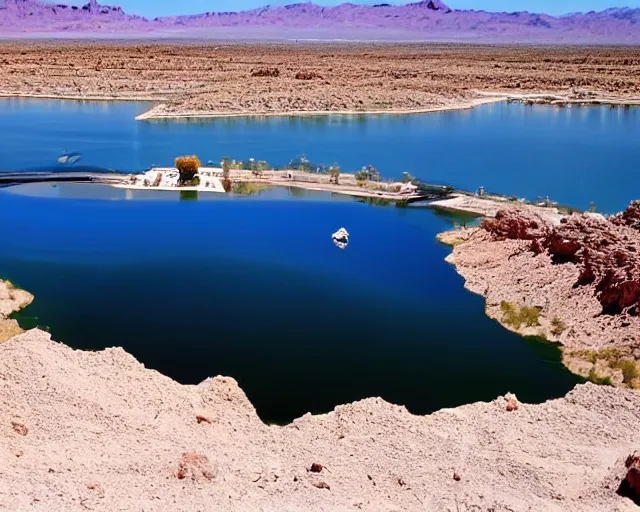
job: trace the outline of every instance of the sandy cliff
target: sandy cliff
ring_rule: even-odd
[[[197,386],[184,386],[144,367],[121,349],[85,353],[51,341],[48,334],[34,330],[0,344],[0,510],[192,511],[197,510],[315,510],[568,511],[638,510],[632,501],[615,493],[626,472],[625,460],[638,446],[640,426],[640,396],[632,391],[591,385],[579,386],[565,398],[538,405],[519,405],[518,410],[508,411],[506,398],[441,411],[426,417],[412,416],[405,409],[374,398],[339,407],[327,415],[302,418],[285,427],[265,426],[233,379],[218,377]]]

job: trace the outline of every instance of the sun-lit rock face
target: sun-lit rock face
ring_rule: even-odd
[[[120,7],[102,5],[93,0],[83,6],[56,4],[34,0],[5,0],[0,9],[0,27],[4,33],[91,32],[139,33],[170,32],[178,33],[205,28],[237,28],[237,35],[242,36],[250,26],[258,30],[251,30],[252,37],[276,28],[300,29],[304,31],[331,30],[331,38],[361,39],[365,38],[459,40],[474,40],[524,42],[610,42],[627,43],[640,42],[640,9],[616,9],[557,17],[526,12],[506,13],[490,13],[482,11],[461,11],[452,9],[440,0],[425,0],[404,5],[379,4],[375,5],[360,5],[348,3],[333,7],[304,3],[272,7],[268,6],[248,11],[236,12],[208,12],[196,15],[176,16],[152,19],[125,14]],[[216,37],[216,32],[201,32],[206,37]]]
[[[174,511],[213,510],[365,510],[560,510],[573,512],[627,510],[633,503],[617,490],[636,462],[626,465],[626,457],[637,449],[640,426],[640,395],[631,391],[587,384],[579,386],[565,397],[538,405],[523,404],[511,393],[487,403],[476,403],[423,416],[413,416],[405,408],[374,398],[336,407],[331,413],[318,416],[306,415],[287,426],[265,426],[234,378],[217,377],[196,385],[182,385],[142,365],[120,347],[86,353],[52,341],[49,334],[34,329],[0,345],[0,453],[5,471],[0,471],[0,510],[26,510],[34,506],[59,512],[83,509],[99,511],[125,510]],[[636,487],[635,470],[627,480]]]
[[[634,202],[623,212],[613,217],[609,221],[586,215],[574,215],[564,218],[559,226],[541,225],[539,219],[533,219],[522,211],[501,211],[496,218],[484,222],[483,227],[497,239],[532,240],[530,250],[536,254],[547,253],[555,265],[574,263],[580,272],[573,286],[589,288],[600,303],[603,314],[612,315],[624,314],[634,317],[638,315],[640,306],[640,203]]]

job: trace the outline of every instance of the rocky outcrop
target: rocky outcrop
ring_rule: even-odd
[[[337,247],[341,249],[345,249],[349,242],[349,234],[345,228],[340,228],[339,230],[332,234],[332,239],[334,243]]]
[[[569,263],[575,264],[580,271],[574,286],[581,287],[590,287],[602,306],[602,314],[637,316],[640,298],[640,231],[638,221],[640,217],[640,205],[633,203],[623,212],[613,217],[609,222],[586,215],[574,215],[564,218],[558,226],[540,225],[539,219],[517,210],[500,211],[497,218],[483,222],[482,227],[497,240],[511,239],[516,240],[534,240],[529,249],[536,254],[546,251],[553,263],[559,265]]]
[[[575,372],[598,381],[640,387],[640,320],[637,315],[640,304],[640,233],[634,226],[639,204],[633,203],[626,211],[610,219],[588,214],[565,216],[558,222],[547,216],[544,209],[522,209],[514,206],[499,212],[494,219],[484,220],[480,228],[469,230],[464,239],[458,241],[448,259],[465,279],[466,288],[485,297],[488,315],[520,334],[542,336],[562,343],[565,354],[565,363]]]
[[[640,506],[640,452],[628,456],[625,462],[625,467],[626,473],[617,492],[622,496],[624,496],[632,500],[636,505]]]
[[[319,416],[307,415],[284,427],[263,425],[250,402],[232,378],[215,377],[198,386],[183,386],[145,367],[119,347],[97,352],[78,351],[52,341],[47,333],[33,330],[0,344],[0,510],[25,510],[33,507],[60,512],[83,510],[108,511],[279,510],[334,511],[425,510],[555,510],[587,512],[633,509],[632,501],[617,491],[627,472],[626,457],[637,450],[640,427],[640,396],[630,391],[587,384],[579,386],[566,397],[538,405],[520,404],[513,395],[420,417],[409,414],[405,408],[374,398],[338,407],[331,413]]]
[[[22,332],[16,320],[8,318],[10,315],[28,306],[33,300],[33,296],[27,292],[16,288],[13,284],[8,281],[4,281],[0,280],[0,343],[1,343]]]

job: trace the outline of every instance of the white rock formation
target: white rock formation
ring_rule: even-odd
[[[340,228],[339,230],[332,234],[332,238],[336,246],[341,249],[345,249],[348,244],[349,240],[349,234],[345,228]]]

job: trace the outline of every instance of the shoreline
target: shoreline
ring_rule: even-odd
[[[607,268],[616,268],[616,264],[607,260],[606,253],[598,263],[601,267],[593,267],[594,279],[580,284],[587,267],[597,264],[578,259],[574,262],[554,263],[552,251],[566,251],[568,247],[579,247],[586,252],[591,251],[589,243],[603,238],[614,246],[612,257],[626,257],[616,247],[619,242],[627,249],[633,262],[635,244],[640,245],[640,237],[634,228],[622,225],[619,219],[627,219],[635,207],[633,203],[625,212],[616,216],[618,224],[598,214],[549,214],[549,209],[533,206],[521,207],[506,203],[496,218],[477,227],[450,230],[438,234],[437,239],[452,249],[446,259],[463,278],[465,289],[484,298],[486,315],[511,332],[528,337],[538,337],[560,346],[563,365],[575,374],[596,383],[640,389],[640,353],[635,342],[634,332],[640,325],[632,312],[605,313],[601,304],[605,299],[599,287],[606,283]],[[562,240],[554,245],[547,245],[549,240]],[[515,230],[513,236],[500,229]]]
[[[538,93],[522,94],[476,91],[474,92],[483,97],[443,106],[412,109],[356,110],[300,110],[265,112],[252,111],[236,112],[179,111],[173,112],[161,112],[171,100],[166,96],[149,96],[67,95],[24,93],[12,93],[0,92],[0,99],[37,99],[58,101],[155,103],[150,109],[135,117],[135,121],[151,121],[189,119],[263,118],[278,117],[321,117],[342,116],[346,117],[369,116],[405,116],[471,110],[482,106],[505,102],[510,103],[522,103],[527,105],[554,106],[598,106],[621,107],[640,107],[640,98],[626,98],[598,97],[577,99],[555,93]]]
[[[262,112],[179,112],[159,113],[153,111],[167,105],[162,104],[154,107],[150,110],[136,117],[136,120],[141,121],[181,119],[205,119],[228,118],[257,117],[311,117],[334,116],[356,116],[411,115],[464,110],[469,110],[484,105],[508,101],[507,95],[475,100],[458,104],[438,107],[428,107],[417,109],[394,109],[370,111],[345,110],[309,111],[302,110],[292,111]]]
[[[479,402],[418,416],[376,397],[338,406],[325,415],[305,415],[285,426],[265,425],[234,378],[217,376],[194,386],[182,385],[152,370],[119,347],[92,352],[72,349],[51,339],[50,334],[34,329],[0,345],[0,372],[3,376],[5,427],[0,434],[0,446],[11,460],[11,471],[0,477],[6,492],[0,498],[0,507],[19,511],[36,503],[49,510],[78,510],[78,503],[92,510],[228,510],[231,503],[241,510],[381,510],[486,510],[545,510],[559,507],[566,511],[627,510],[632,502],[615,492],[629,472],[624,462],[637,448],[637,432],[640,427],[640,396],[634,392],[589,384],[579,385],[563,397],[536,404],[521,403],[510,393],[489,402]],[[568,472],[581,478],[558,478]],[[541,455],[532,464],[532,453]]]

